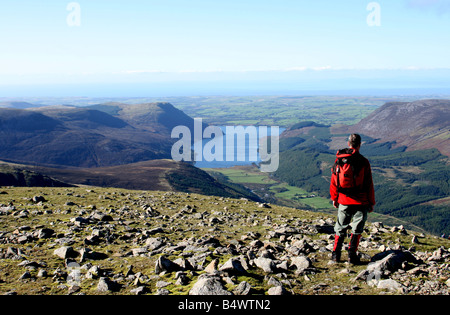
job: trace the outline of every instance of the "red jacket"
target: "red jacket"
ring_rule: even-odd
[[[362,188],[359,192],[355,194],[350,196],[338,191],[337,182],[337,176],[333,171],[331,177],[330,190],[331,200],[335,201],[343,205],[368,205],[375,206],[375,196],[372,176],[371,167],[369,161],[364,157],[360,154],[358,150],[353,150],[352,156],[358,156],[361,161],[362,168],[360,172],[364,172],[364,179],[363,183]],[[339,157],[339,153],[338,151],[337,157]]]

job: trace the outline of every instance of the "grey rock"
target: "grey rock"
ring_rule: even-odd
[[[378,281],[377,288],[382,289],[386,289],[393,292],[399,292],[405,287],[393,279],[384,279],[386,280],[382,280]]]
[[[276,287],[271,287],[268,291],[268,295],[288,295],[288,291],[282,286],[274,286]]]
[[[107,256],[106,254],[94,251],[88,248],[82,248],[79,253],[80,255],[80,263],[86,261],[87,259],[94,260],[101,260],[107,258]]]
[[[170,291],[168,289],[162,288],[158,288],[160,289],[157,289],[156,295],[170,295]]]
[[[145,242],[145,244],[148,248],[150,250],[154,250],[158,249],[164,245],[165,245],[165,242],[160,238],[148,238]]]
[[[253,260],[254,263],[257,267],[261,268],[264,272],[269,273],[273,273],[275,269],[275,264],[273,260],[269,258],[261,257],[259,257]]]
[[[219,268],[219,271],[224,271],[228,273],[235,274],[244,274],[247,272],[246,271],[242,265],[240,259],[235,257],[231,258],[226,262]]]
[[[218,259],[213,259],[207,266],[204,270],[205,272],[210,273],[216,273],[218,270]]]
[[[53,229],[45,228],[44,228],[37,231],[37,238],[41,239],[45,239],[49,238],[53,236],[55,232]]]
[[[428,261],[441,261],[446,258],[449,257],[450,257],[450,252],[446,251],[443,247],[441,247],[439,248],[433,252],[432,256],[428,258]]]
[[[73,217],[75,218],[71,218],[70,221],[71,222],[78,226],[83,226],[81,225],[89,224],[90,222],[90,220],[86,218],[80,217]]]
[[[101,212],[95,211],[97,212],[92,213],[91,216],[94,220],[105,222],[113,221],[113,220],[112,216],[105,214]]]
[[[278,280],[272,277],[271,276],[267,283],[269,286],[274,287],[278,286],[282,286],[282,283]]]
[[[24,272],[19,278],[19,280],[22,280],[32,278],[31,273],[28,271]]]
[[[33,203],[46,202],[47,200],[42,196],[34,196],[33,198],[32,196],[32,201]]]
[[[148,248],[146,247],[137,247],[139,248],[134,248],[131,250],[133,255],[133,256],[137,257],[136,256],[144,255],[148,253]]]
[[[386,271],[393,272],[401,269],[403,264],[407,262],[416,264],[421,262],[413,256],[409,251],[395,250],[390,250],[374,255],[371,260],[372,262],[368,265],[367,270],[370,272],[381,272],[381,273]]]
[[[300,273],[311,267],[312,267],[312,263],[310,259],[307,257],[302,255],[300,256],[292,257],[291,260],[291,266],[295,266],[297,269],[296,273]]]
[[[130,290],[130,293],[137,295],[141,295],[147,293],[147,290],[145,286],[137,286],[139,287]]]
[[[200,276],[189,292],[189,295],[232,295],[231,292],[227,291],[222,284],[219,277],[205,274]]]
[[[193,270],[195,269],[189,261],[190,260],[188,260],[184,258],[178,258],[172,262],[177,265],[178,265],[180,270]]]
[[[63,259],[72,258],[74,258],[78,256],[78,254],[72,247],[68,246],[63,246],[59,248],[54,250],[53,254]]]
[[[112,291],[113,286],[111,281],[107,278],[105,277],[101,277],[99,280],[97,287],[97,291],[105,293],[105,292]]]
[[[172,284],[172,283],[164,281],[158,281],[156,284],[156,288],[163,288]]]
[[[165,257],[166,256],[161,256],[157,261],[155,264],[155,273],[158,274],[164,271],[169,272],[178,271],[182,268],[181,267]]]
[[[84,239],[84,243],[87,245],[99,245],[101,242],[101,240],[99,236],[95,235],[89,235]]]
[[[37,276],[39,278],[44,278],[48,276],[48,274],[46,270],[44,269],[39,269]]]
[[[251,289],[251,285],[246,281],[241,281],[238,286],[233,290],[233,294],[238,295],[247,295],[250,293]]]

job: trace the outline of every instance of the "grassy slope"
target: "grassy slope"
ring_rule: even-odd
[[[314,225],[321,220],[325,220],[328,215],[277,206],[267,209],[259,208],[254,202],[210,196],[192,194],[143,191],[131,191],[120,189],[86,187],[82,188],[1,188],[0,204],[7,204],[13,202],[19,211],[29,210],[27,218],[12,214],[0,217],[0,231],[10,233],[20,227],[29,226],[32,230],[45,227],[54,229],[58,237],[70,237],[76,242],[71,246],[76,249],[86,247],[83,241],[95,229],[103,230],[110,229],[118,236],[113,243],[87,246],[93,250],[108,255],[107,259],[88,262],[114,274],[125,274],[129,266],[133,266],[133,273],[140,272],[146,278],[142,281],[150,290],[150,294],[156,294],[156,283],[161,280],[173,283],[166,287],[173,294],[186,294],[199,274],[187,273],[191,283],[186,286],[175,286],[175,273],[156,275],[154,271],[154,265],[159,256],[144,257],[124,256],[127,252],[144,245],[138,241],[138,234],[132,239],[125,237],[134,231],[145,230],[161,227],[164,232],[152,236],[165,238],[174,244],[192,237],[197,238],[208,236],[216,237],[223,245],[234,244],[236,240],[244,245],[253,240],[244,238],[250,233],[260,233],[262,237],[275,226],[291,222],[301,222]],[[53,271],[58,268],[66,272],[65,262],[53,254],[54,249],[60,246],[52,239],[43,239],[26,244],[0,244],[0,249],[4,250],[11,246],[21,249],[28,260],[46,264],[44,268],[51,273],[48,277],[36,278],[39,268],[29,268],[17,266],[20,261],[0,258],[0,293],[14,291],[20,294],[67,294],[67,283],[57,276],[53,277]],[[365,282],[359,282],[355,291],[355,283],[350,280],[366,266],[347,267],[349,272],[342,273],[343,264],[328,265],[328,253],[317,252],[311,256],[314,260],[314,266],[320,271],[305,278],[288,275],[293,285],[291,289],[295,294],[317,294],[317,287],[326,284],[319,294],[378,294],[383,291],[368,286]],[[94,204],[97,210],[112,215],[116,221],[82,228],[72,228],[71,218],[88,215],[92,211]],[[244,280],[250,282],[256,292],[266,292],[269,286],[263,273],[252,270],[248,276],[238,276],[233,280],[237,283]],[[427,236],[416,246],[419,251],[431,251],[442,245],[450,247],[449,241]],[[409,247],[411,235],[385,234],[383,242],[387,244],[393,242]],[[97,279],[84,279],[80,285],[80,292],[95,295],[100,294],[96,289]],[[140,216],[145,211],[139,206],[145,204],[149,205],[160,213],[160,216],[146,219]],[[186,213],[180,215],[180,210],[187,205],[193,207],[196,213],[202,213],[205,219],[200,219]],[[205,265],[215,258],[219,259],[220,265],[233,255],[226,254],[213,254],[207,257]],[[122,277],[123,288],[116,294],[130,294],[130,289],[137,287]],[[307,236],[326,244],[333,242],[325,233]],[[32,204],[28,199],[36,195],[43,195],[48,201],[41,205]],[[229,218],[216,224],[208,224],[210,217]],[[19,277],[28,269],[34,279],[19,280]],[[277,239],[265,239],[273,244],[281,241]],[[175,252],[167,258],[174,259],[180,253]],[[131,209],[131,212],[121,212],[124,207]],[[68,201],[73,202],[76,206],[67,206]],[[231,290],[235,285],[227,285]]]

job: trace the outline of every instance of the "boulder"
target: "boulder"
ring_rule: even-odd
[[[242,265],[240,259],[235,257],[231,258],[226,262],[219,268],[219,271],[224,271],[228,273],[235,274],[244,274],[247,272],[246,271]]]
[[[68,246],[63,246],[59,248],[54,250],[53,254],[63,259],[72,258],[74,258],[78,256],[78,252],[75,251],[72,247]]]
[[[181,267],[164,256],[161,256],[157,261],[155,264],[155,273],[158,274],[164,271],[169,272],[177,271],[181,270]]]
[[[214,275],[208,274],[200,275],[197,281],[193,286],[189,292],[189,295],[232,295],[232,293],[226,290],[223,285],[219,277]]]
[[[275,263],[272,259],[263,257],[259,257],[253,260],[254,264],[259,268],[261,268],[264,272],[269,273],[273,273],[276,267]]]

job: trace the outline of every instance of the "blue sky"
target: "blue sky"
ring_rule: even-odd
[[[294,72],[306,78],[318,71],[322,79],[351,71],[369,76],[370,70],[401,71],[403,75],[421,76],[424,72],[431,77],[436,69],[450,69],[450,0],[348,0],[344,1],[328,0],[311,1],[295,0],[165,0],[153,1],[81,0],[77,1],[51,0],[42,1],[2,0],[0,4],[0,92],[4,92],[3,86],[20,86],[62,84],[104,84],[201,81],[230,81],[242,79],[243,73],[253,77],[271,79],[271,72]],[[369,12],[366,6],[371,2],[377,2],[381,10],[381,26],[371,26],[366,23]],[[76,2],[80,8],[80,26],[69,26],[66,19],[72,12],[66,9],[69,2]],[[438,75],[445,77],[448,72]]]

